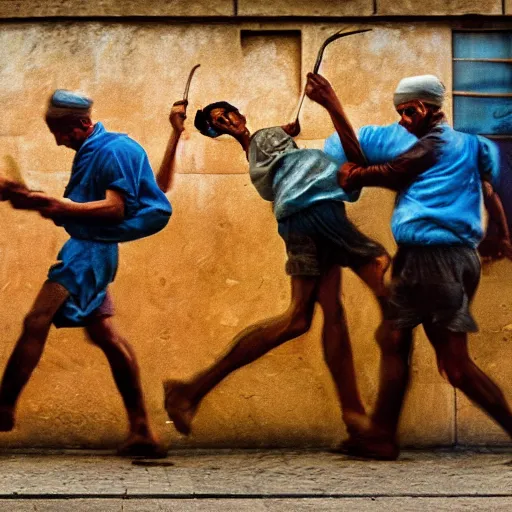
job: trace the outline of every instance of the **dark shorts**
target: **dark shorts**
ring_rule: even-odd
[[[480,279],[480,260],[475,249],[459,246],[399,246],[393,265],[390,300],[386,318],[392,321],[396,328],[412,328],[424,322],[435,324],[455,332],[475,332],[479,329],[469,309]]]
[[[383,246],[361,233],[346,217],[344,204],[340,202],[324,201],[283,219],[278,222],[278,230],[285,243],[288,259],[286,266],[286,274],[293,276],[321,276],[331,265],[338,265],[356,270],[372,261],[377,257],[387,253]]]

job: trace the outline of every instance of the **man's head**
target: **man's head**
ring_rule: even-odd
[[[227,134],[237,138],[248,132],[246,125],[246,118],[239,112],[237,108],[225,101],[208,104],[204,109],[197,111],[194,123],[195,127],[204,135],[213,138],[215,138],[223,134]]]
[[[63,145],[77,151],[93,130],[93,124],[90,116],[93,101],[79,94],[60,89],[55,91],[50,98],[45,118],[48,127],[54,136],[58,146]]]
[[[441,81],[433,75],[423,75],[405,78],[400,81],[394,94],[394,104],[397,111],[401,117],[399,124],[415,135],[421,137],[427,133],[432,125],[444,116],[441,109],[444,100],[445,92],[445,88]]]

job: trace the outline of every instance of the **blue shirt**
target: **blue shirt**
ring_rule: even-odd
[[[482,214],[482,191],[481,180],[485,178],[495,185],[499,177],[499,154],[495,144],[482,137],[455,131],[445,122],[434,128],[427,136],[433,141],[433,151],[435,151],[436,163],[431,167],[417,176],[414,182],[398,195],[391,222],[393,234],[398,244],[430,245],[462,245],[475,248],[483,237]]]
[[[422,141],[434,153],[433,160],[435,164],[417,176],[414,181],[398,194],[391,222],[392,230],[397,244],[432,245],[463,245],[475,248],[483,237],[481,210],[481,179],[487,179],[496,186],[499,176],[499,156],[497,146],[486,138],[457,132],[444,122],[434,128]],[[362,127],[359,133],[360,142],[369,164],[382,164],[407,153],[418,139],[398,124],[382,127],[374,126]],[[326,139],[325,149],[342,164],[345,158],[337,133]],[[414,168],[414,157],[409,163]]]
[[[369,125],[361,127],[358,133],[358,138],[363,152],[369,164],[379,164],[387,162],[397,157],[408,150],[419,140],[396,122],[389,125],[383,126]],[[341,144],[339,134],[335,133],[326,139],[324,146],[324,152],[336,161],[339,166],[347,162],[347,158]]]
[[[167,224],[172,211],[169,201],[157,185],[145,152],[141,146],[125,135],[106,131],[101,123],[97,123],[92,133],[86,140],[75,156],[70,179],[65,191],[65,197],[77,202],[89,202],[105,199],[107,190],[112,189],[122,193],[125,205],[125,218],[122,222],[114,224],[86,221],[67,221],[62,225],[71,236],[57,256],[58,261],[49,271],[48,280],[61,284],[71,294],[54,317],[54,324],[59,327],[70,327],[86,325],[90,316],[104,302],[108,285],[114,280],[118,265],[118,243],[147,236],[161,229]]]
[[[172,213],[172,208],[166,196],[158,187],[145,151],[137,142],[123,134],[106,131],[101,123],[97,123],[92,133],[85,141],[75,156],[70,179],[65,191],[64,196],[76,202],[89,202],[105,199],[107,189],[119,191],[123,195],[125,206],[125,218],[122,222],[114,224],[77,221],[66,221],[63,226],[72,237],[82,239],[106,242],[121,242],[138,239],[156,233],[166,226]]]

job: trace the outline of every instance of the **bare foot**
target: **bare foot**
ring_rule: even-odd
[[[165,458],[167,455],[167,451],[153,436],[143,436],[139,434],[130,434],[127,440],[118,448],[117,453],[119,456],[126,457],[139,457],[156,459],[154,458]]]
[[[395,460],[398,458],[400,451],[397,443],[374,425],[370,418],[365,415],[352,413],[344,417],[349,435],[348,439],[344,441],[332,451],[356,457],[378,460]]]
[[[350,411],[343,413],[343,421],[345,424],[349,435],[357,435],[363,432],[370,432],[373,427],[372,421],[367,414]]]
[[[13,430],[15,422],[14,413],[13,409],[9,408],[0,408],[0,432],[8,432]]]
[[[191,424],[197,410],[197,405],[194,405],[187,397],[185,391],[187,385],[182,382],[174,380],[168,380],[163,382],[164,394],[164,406],[170,419],[174,424],[177,431],[185,435],[189,435],[191,431]]]

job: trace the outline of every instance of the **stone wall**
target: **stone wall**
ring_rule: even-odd
[[[228,379],[203,402],[191,439],[181,439],[167,423],[162,407],[161,380],[167,377],[188,378],[222,354],[236,333],[253,322],[284,311],[289,301],[289,284],[284,272],[285,254],[269,204],[261,200],[250,183],[243,154],[235,143],[225,139],[209,140],[199,135],[190,122],[196,109],[214,100],[228,99],[248,115],[252,129],[290,121],[307,72],[312,67],[320,41],[341,27],[341,23],[312,22],[268,23],[262,21],[218,24],[159,21],[74,21],[3,22],[0,33],[0,99],[4,108],[0,132],[0,157],[9,153],[17,159],[30,185],[59,195],[65,186],[74,153],[55,144],[42,119],[47,96],[57,87],[82,90],[95,99],[94,116],[110,129],[128,133],[146,148],[154,168],[158,168],[169,132],[167,117],[171,103],[182,96],[187,74],[194,64],[201,63],[191,88],[188,126],[178,150],[176,183],[169,195],[175,211],[167,229],[154,237],[121,246],[120,271],[112,288],[117,308],[117,325],[132,343],[139,358],[150,415],[158,433],[174,446],[316,446],[333,444],[345,435],[333,386],[321,355],[321,312],[317,310],[312,332],[283,346]],[[41,363],[21,399],[17,430],[0,438],[2,446],[112,446],[124,437],[127,422],[104,356],[87,342],[81,330],[53,330]],[[356,127],[371,123],[389,123],[396,119],[391,99],[398,78],[413,73],[437,73],[451,90],[451,27],[447,22],[377,23],[367,20],[372,32],[335,43],[327,49],[321,72],[333,83]],[[0,323],[3,327],[0,363],[2,369],[21,329],[21,322],[67,235],[37,214],[13,211],[2,202],[0,236]],[[407,446],[446,445],[455,442],[503,442],[506,437],[479,411],[456,394],[437,372],[433,352],[420,329],[414,350],[412,381],[401,426],[402,440]],[[479,364],[492,373],[512,401],[510,351],[512,312],[510,265],[503,261],[485,270],[475,308],[482,330],[472,337],[472,350]],[[369,408],[375,403],[379,354],[372,337],[380,316],[371,294],[350,271],[343,271],[343,293],[363,397]],[[361,229],[394,250],[389,221],[394,197],[385,191],[369,190],[347,212]],[[304,128],[297,142],[302,147],[321,147],[322,140],[334,130],[322,109],[306,100],[301,119]],[[63,13],[64,2],[40,2],[38,15]],[[2,1],[0,7],[5,17],[7,8],[22,10],[21,2]],[[346,16],[366,3],[346,2]],[[240,13],[246,4],[255,8],[267,2],[238,2]],[[227,1],[210,4],[227,13]],[[102,9],[113,8],[115,2],[101,2]],[[329,2],[317,2],[319,8],[328,8]],[[137,2],[123,3],[135,9]],[[451,100],[445,110],[451,115]]]
[[[284,0],[154,0],[148,2],[140,2],[136,0],[99,0],[95,1],[71,0],[0,0],[0,17],[11,18],[64,16],[69,17],[94,16],[167,16],[171,17],[196,16],[200,17],[259,16],[301,16],[312,17],[321,16],[325,17],[360,16],[455,16],[468,14],[491,15],[510,14],[510,0],[505,0],[505,4],[500,0],[433,0],[429,2],[418,0]],[[506,12],[502,11],[506,4]]]

